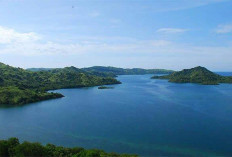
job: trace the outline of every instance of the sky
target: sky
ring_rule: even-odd
[[[100,66],[111,66],[127,68],[160,68],[178,70],[199,66],[203,66],[214,71],[232,71],[232,0],[0,0],[0,62],[17,67],[27,68],[36,67],[47,67],[51,68],[58,67],[75,66],[79,68],[99,65]]]

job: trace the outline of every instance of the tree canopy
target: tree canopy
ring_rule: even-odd
[[[0,157],[44,157],[42,156],[51,157],[137,157],[137,155],[124,154],[112,153],[107,153],[102,150],[97,149],[93,149],[87,150],[81,147],[78,147],[68,148],[60,146],[56,146],[52,144],[43,145],[37,142],[33,143],[25,141],[26,142],[20,143],[17,138],[10,138],[7,140],[0,140]]]

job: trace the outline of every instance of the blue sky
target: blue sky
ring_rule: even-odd
[[[122,67],[131,68],[137,67],[144,68],[163,68],[176,70],[180,70],[184,68],[189,68],[200,65],[214,71],[232,71],[232,0],[3,0],[0,0],[0,62],[23,68],[36,67],[63,67],[68,66],[85,67],[97,65]]]

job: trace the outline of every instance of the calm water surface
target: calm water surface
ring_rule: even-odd
[[[216,86],[212,85],[182,84],[170,83],[165,80],[150,80],[151,75],[140,75],[128,76],[127,75],[117,77],[124,84],[118,85],[113,85],[114,89],[99,90],[97,87],[77,89],[64,89],[56,91],[65,95],[64,98],[40,102],[20,107],[8,108],[0,108],[0,139],[11,137],[19,137],[20,140],[39,141],[42,143],[51,143],[66,146],[81,146],[87,148],[97,148],[116,152],[135,153],[143,156],[166,155],[193,155],[198,156],[199,154],[207,156],[218,155],[232,155],[232,84],[223,84]]]

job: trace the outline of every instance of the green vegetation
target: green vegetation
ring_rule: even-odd
[[[7,104],[13,105],[17,105],[29,103],[44,100],[63,97],[63,95],[56,93],[49,93],[46,91],[51,90],[65,88],[71,88],[86,87],[102,85],[115,84],[121,83],[115,79],[111,77],[105,77],[97,76],[74,67],[69,67],[56,69],[52,69],[47,71],[43,71],[33,72],[18,68],[13,67],[0,63],[0,104],[9,105]]]
[[[137,157],[137,155],[120,154],[114,153],[107,153],[102,150],[95,149],[87,150],[81,147],[67,148],[59,146],[56,146],[52,144],[48,144],[45,146],[41,145],[40,143],[36,143],[24,142],[20,144],[19,140],[16,138],[11,138],[7,140],[0,140],[0,157],[29,157],[27,156],[34,157],[40,157],[44,156],[49,157]]]
[[[232,83],[232,77],[222,76],[214,73],[203,67],[201,67],[200,66],[190,69],[185,69],[179,72],[175,72],[169,75],[161,76],[153,76],[152,79],[169,79],[169,82],[184,83],[197,83],[205,85],[217,85],[220,83]]]
[[[139,68],[127,69],[112,67],[97,66],[93,66],[95,67],[83,68],[81,69],[88,72],[96,73],[97,72],[104,73],[108,74],[107,73],[112,76],[121,75],[132,75],[149,74],[169,74],[175,72],[171,70],[159,69],[143,69]]]
[[[99,86],[98,89],[113,89],[113,87],[101,86]]]

